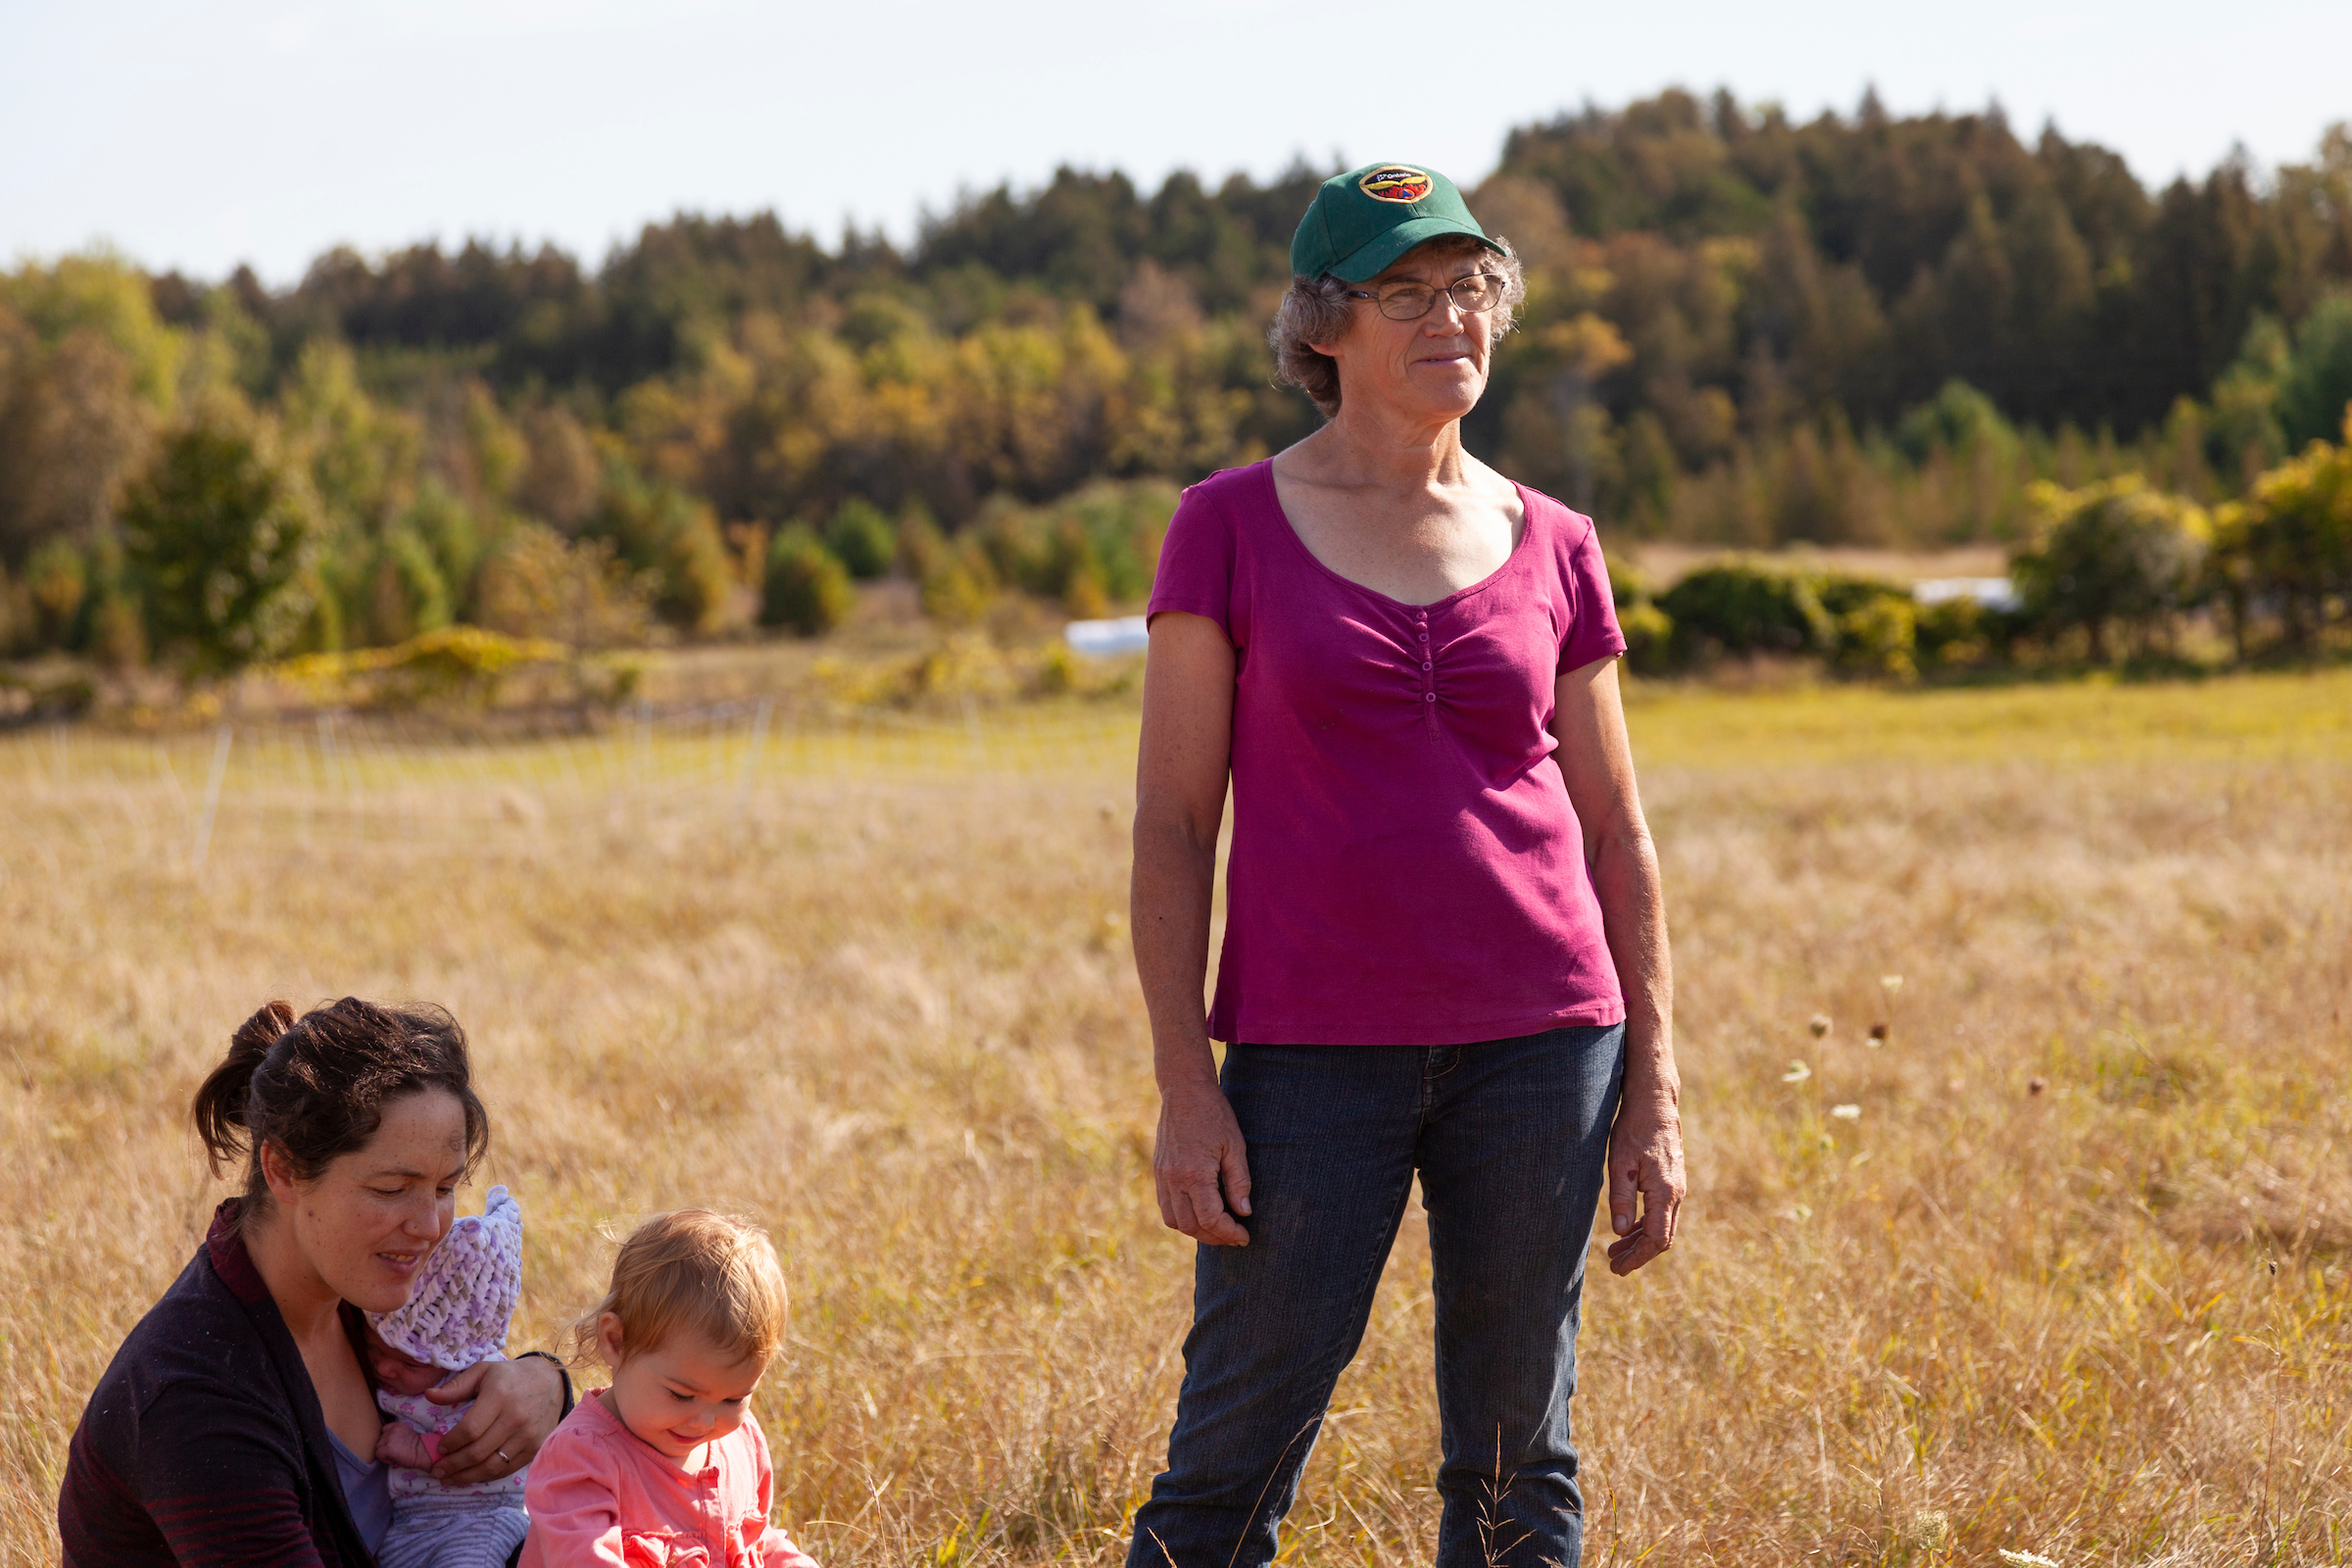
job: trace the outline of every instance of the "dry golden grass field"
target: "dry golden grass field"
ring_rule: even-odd
[[[234,1025],[263,1000],[362,994],[446,1003],[474,1035],[497,1136],[482,1181],[513,1185],[528,1216],[522,1347],[545,1344],[600,1288],[613,1225],[689,1201],[739,1208],[773,1226],[796,1292],[790,1353],[759,1394],[788,1521],[827,1564],[1111,1563],[1158,1460],[1180,1368],[1190,1249],[1156,1223],[1147,1174],[1153,1102],[1124,924],[1133,712],[1075,705],[827,730],[731,709],[534,743],[407,742],[331,725],[158,740],[41,730],[0,738],[0,1564],[48,1561],[58,1469],[82,1400],[123,1332],[183,1263],[217,1196],[183,1121],[186,1097]],[[1591,1283],[1578,1417],[1594,1564],[1996,1563],[2003,1548],[2071,1564],[2329,1564],[2352,1550],[2352,678],[2340,673],[2146,687],[1636,694],[1632,719],[1674,917],[1692,1193],[1681,1248],[1639,1277]],[[1409,1223],[1293,1514],[1289,1562],[1425,1562],[1435,1524],[1427,1249]]]

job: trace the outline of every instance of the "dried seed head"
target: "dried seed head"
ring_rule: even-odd
[[[1897,974],[1888,974],[1881,977],[1881,985],[1890,997],[1900,991],[1904,983],[1902,975]]]
[[[1889,1036],[1889,1025],[1884,1021],[1878,1021],[1871,1025],[1868,1032],[1868,1044],[1873,1047],[1882,1046]]]
[[[1940,1510],[1929,1510],[1915,1514],[1904,1531],[1904,1544],[1914,1550],[1929,1550],[1941,1544],[1949,1532],[1948,1516]]]
[[[2046,1080],[2039,1076],[2035,1076],[2030,1079],[2028,1087],[2030,1095],[2038,1096],[2047,1088]]]
[[[1812,1074],[1808,1065],[1803,1060],[1792,1060],[1788,1071],[1782,1075],[1782,1081],[1788,1083],[1798,1083],[1809,1079]]]
[[[1810,1019],[1809,1028],[1812,1036],[1817,1039],[1825,1037],[1832,1029],[1832,1020],[1826,1012],[1818,1012]]]
[[[1861,1107],[1855,1103],[1844,1103],[1834,1106],[1831,1113],[1833,1117],[1843,1120],[1858,1120],[1862,1116]]]

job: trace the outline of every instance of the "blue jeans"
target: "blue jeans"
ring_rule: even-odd
[[[1167,1465],[1137,1516],[1126,1568],[1260,1568],[1276,1555],[1277,1535],[1339,1375],[1358,1348],[1379,1280],[1419,1172],[1433,1259],[1443,1510],[1436,1568],[1577,1566],[1584,1519],[1568,1420],[1584,1267],[1623,1075],[1622,1024],[1456,1047],[1232,1046],[1221,1078],[1245,1138],[1252,1184],[1248,1248],[1199,1247],[1193,1326]]]

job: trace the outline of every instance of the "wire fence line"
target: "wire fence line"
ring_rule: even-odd
[[[1134,710],[1075,705],[1037,709],[965,709],[945,719],[873,710],[814,713],[750,698],[676,710],[629,708],[596,730],[472,738],[323,713],[310,724],[225,722],[208,732],[147,738],[65,725],[0,738],[0,877],[61,871],[67,861],[174,861],[195,874],[231,848],[263,843],[318,849],[480,855],[537,852],[595,839],[678,828],[704,833],[748,823],[781,792],[835,785],[925,785],[1055,779],[1123,782],[1132,767],[1139,722]]]

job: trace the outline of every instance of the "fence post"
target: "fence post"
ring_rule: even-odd
[[[758,705],[749,747],[741,773],[736,810],[738,828],[748,824],[754,770],[763,746],[770,715],[772,698],[762,697]]]
[[[202,873],[209,852],[209,843],[231,746],[233,730],[225,721],[220,729],[204,796],[192,853],[192,871]]]

